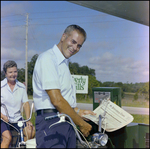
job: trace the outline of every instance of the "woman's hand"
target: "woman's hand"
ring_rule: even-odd
[[[8,117],[4,115],[1,115],[1,117],[4,121],[9,122]]]
[[[27,127],[30,129],[32,129],[33,125],[31,122],[32,121],[27,121],[29,122],[26,122]]]

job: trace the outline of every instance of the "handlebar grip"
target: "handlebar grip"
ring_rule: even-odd
[[[60,116],[56,115],[51,116],[45,117],[45,120],[49,120],[54,118],[58,118]]]

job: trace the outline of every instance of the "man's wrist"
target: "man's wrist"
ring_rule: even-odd
[[[80,110],[79,107],[77,111],[76,111],[78,115]]]

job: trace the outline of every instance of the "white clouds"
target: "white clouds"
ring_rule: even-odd
[[[8,48],[10,49],[4,48],[2,46],[1,51],[1,59],[17,59],[17,60],[21,58],[22,60],[22,56],[25,55],[24,51],[18,50],[14,48]]]
[[[19,50],[14,48],[6,49],[7,48],[2,48],[1,53],[1,58],[2,60],[5,59],[20,60],[25,60],[25,56],[26,52],[25,50],[23,51],[24,50]],[[28,60],[29,60],[36,54],[38,53],[34,50],[28,50]]]
[[[30,8],[28,7],[30,6],[28,2],[24,1],[22,4],[22,2],[18,2],[12,3],[10,2],[6,5],[2,7],[1,8],[1,16],[3,17],[7,15],[14,14],[19,14],[17,15],[21,14],[20,15],[26,12],[26,8]]]
[[[38,54],[36,50],[28,50],[28,61],[36,54]]]
[[[9,60],[13,60],[18,64],[18,68],[24,68],[25,58],[25,52],[20,50],[18,50],[14,48],[3,48],[2,46],[1,51],[1,71],[3,67],[3,65],[4,63]]]
[[[112,54],[108,52],[107,52],[102,55],[103,56],[98,56],[89,58],[90,68],[92,68],[96,70],[96,75],[97,79],[103,82],[107,81],[122,82],[126,83],[127,81],[130,82],[142,82],[148,81],[149,72],[148,71],[148,64],[145,63],[141,61],[135,61],[131,58],[124,58],[121,56],[115,56]]]
[[[8,60],[14,60],[17,64],[19,69],[20,68],[24,68],[25,64],[26,53],[25,49],[23,50],[21,50],[13,48],[3,48],[2,46],[1,51],[1,69],[2,71],[3,64]],[[35,50],[30,50],[29,48],[28,53],[28,61],[29,63],[31,59],[36,53],[37,55],[37,51]]]

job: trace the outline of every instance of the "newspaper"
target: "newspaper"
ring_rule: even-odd
[[[93,112],[97,114],[95,115],[90,115],[90,114],[82,116],[84,117],[91,120],[92,121],[98,125],[99,123],[99,115],[101,115],[102,116],[101,127],[108,132],[111,132],[119,129],[127,125],[132,122],[134,118],[133,117],[132,115],[131,115],[120,107],[111,101],[107,99],[103,100],[100,104]]]

